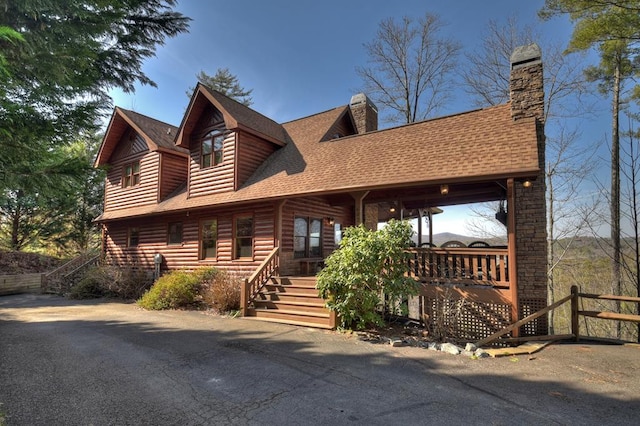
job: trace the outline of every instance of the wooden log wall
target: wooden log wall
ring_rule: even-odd
[[[308,197],[296,199],[287,200],[283,209],[283,237],[280,254],[280,261],[281,273],[284,275],[295,275],[300,273],[300,266],[293,257],[293,249],[294,221],[295,217],[306,217],[322,219],[322,239],[323,257],[326,257],[336,249],[335,238],[335,227],[328,224],[326,219],[331,217],[340,228],[343,229],[354,224],[354,211],[353,206],[332,206],[328,204],[320,197]]]
[[[237,136],[236,167],[236,183],[235,188],[237,189],[244,184],[247,180],[267,158],[270,155],[277,149],[276,145],[245,132],[238,132]]]
[[[188,159],[181,156],[163,152],[160,158],[160,172],[161,174],[158,201],[162,201],[179,187],[187,181],[188,173]]]
[[[201,168],[200,163],[200,153],[201,147],[198,139],[194,139],[191,145],[190,151],[189,174],[189,197],[194,197],[222,192],[231,191],[234,189],[234,178],[236,142],[236,133],[233,132],[226,135],[223,146],[223,158],[221,163],[217,165],[205,168]]]
[[[107,173],[105,188],[105,211],[110,211],[135,207],[157,203],[158,194],[159,158],[159,153],[147,151],[143,153],[137,153],[133,155],[117,159],[110,163],[110,167]],[[125,188],[122,187],[122,182],[123,166],[137,160],[140,160],[140,183],[134,186]]]
[[[188,269],[210,266],[222,268],[244,277],[252,273],[274,248],[274,205],[270,203],[247,205],[237,211],[230,208],[221,208],[202,211],[169,215],[159,218],[147,218],[107,223],[107,243],[106,258],[109,263],[124,266],[134,266],[146,269],[154,269],[154,257],[157,252],[164,256],[163,270]],[[233,259],[233,221],[239,215],[253,215],[254,222],[253,259]],[[200,225],[204,220],[216,219],[218,224],[217,259],[199,260],[200,236]],[[168,225],[173,222],[183,222],[183,244],[167,244]],[[139,244],[135,247],[126,247],[128,227],[139,227]]]

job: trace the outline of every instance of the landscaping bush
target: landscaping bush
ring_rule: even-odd
[[[124,299],[138,299],[150,285],[151,281],[146,271],[133,268],[121,268],[113,266],[97,266],[87,270],[79,281],[70,290],[69,297],[75,299],[83,299],[103,297],[118,297]]]
[[[241,284],[239,280],[232,277],[225,271],[221,270],[214,270],[209,279],[205,280],[201,289],[201,295],[204,303],[222,313],[226,312],[237,311],[240,307]]]
[[[197,274],[184,271],[172,271],[159,278],[148,291],[144,293],[142,297],[136,303],[143,308],[152,310],[173,309],[182,308],[195,305],[197,303],[198,291],[202,283]]]
[[[72,299],[87,299],[103,297],[106,295],[105,284],[109,278],[106,272],[106,269],[101,267],[95,267],[88,270],[77,284],[74,285],[70,290],[69,297]]]
[[[346,229],[339,248],[326,259],[324,268],[318,275],[318,289],[322,297],[328,300],[327,307],[337,312],[342,329],[354,327],[361,329],[371,325],[380,325],[384,322],[378,308],[385,308],[381,295],[385,295],[387,302],[387,313],[395,313],[404,305],[400,302],[407,296],[418,294],[418,284],[414,279],[406,276],[408,266],[406,249],[410,247],[412,231],[410,222],[391,220],[383,229],[376,231],[367,230],[363,225]]]

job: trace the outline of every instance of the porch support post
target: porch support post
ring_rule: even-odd
[[[351,192],[350,195],[354,198],[355,202],[355,225],[357,226],[364,223],[364,204],[363,200],[369,193],[369,191],[359,191],[355,192]]]
[[[422,232],[423,234],[422,225],[422,220],[423,218],[422,213],[422,209],[418,209],[418,246],[419,248],[422,244]]]
[[[507,221],[508,243],[508,262],[510,287],[511,309],[512,321],[515,322],[519,320],[519,301],[517,279],[518,276],[516,256],[516,221],[515,182],[513,178],[507,179]],[[513,337],[518,337],[519,333],[519,328],[513,329]]]
[[[278,200],[275,204],[275,234],[274,247],[281,247],[282,237],[283,208],[287,201],[288,200]]]

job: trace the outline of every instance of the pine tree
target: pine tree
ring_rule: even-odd
[[[214,76],[212,76],[201,70],[196,76],[197,80],[202,84],[223,94],[249,107],[252,103],[251,93],[253,89],[247,90],[240,86],[237,76],[233,75],[228,68],[218,68]],[[188,98],[192,95],[194,88],[190,88],[187,94]]]

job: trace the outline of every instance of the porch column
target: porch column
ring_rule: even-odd
[[[363,200],[369,193],[369,191],[359,191],[355,192],[351,192],[350,195],[354,198],[355,202],[355,225],[357,226],[364,223],[364,204]]]
[[[519,301],[517,279],[518,275],[516,257],[516,222],[515,182],[513,178],[507,179],[507,222],[508,244],[508,261],[510,288],[511,309],[512,321],[515,322],[519,320]],[[519,332],[519,328],[513,329],[513,336],[518,338]]]
[[[280,200],[275,203],[275,234],[274,247],[281,247],[282,239],[282,230],[283,212],[283,208],[287,200]]]

